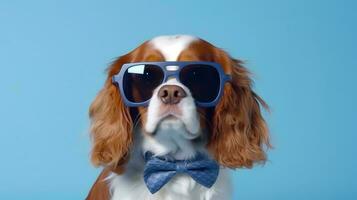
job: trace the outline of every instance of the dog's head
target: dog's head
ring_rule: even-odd
[[[129,157],[129,153],[133,143],[133,131],[139,127],[146,137],[164,137],[174,130],[185,140],[193,140],[200,137],[206,138],[205,147],[221,165],[232,168],[247,167],[252,167],[255,162],[262,162],[266,160],[265,147],[270,147],[267,127],[261,113],[261,106],[267,107],[265,103],[252,89],[252,83],[247,69],[242,66],[242,62],[232,58],[224,51],[201,39],[190,36],[181,35],[179,36],[164,36],[158,37],[144,43],[129,53],[118,58],[108,69],[108,76],[104,86],[90,107],[91,127],[91,133],[93,144],[91,159],[95,165],[112,166],[118,173],[122,173],[123,167]],[[208,72],[201,63],[194,66],[195,62],[203,62],[214,65]],[[162,62],[168,61],[176,63],[158,66]],[[150,68],[150,62],[157,62],[155,66]],[[180,66],[186,64],[191,66]],[[200,73],[197,77],[195,73]]]

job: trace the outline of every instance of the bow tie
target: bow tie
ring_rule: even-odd
[[[198,154],[197,156],[192,159],[188,160],[177,160],[171,161],[161,157],[156,157],[150,152],[146,152],[144,158],[145,156],[146,164],[144,170],[144,180],[147,187],[152,194],[156,193],[159,190],[173,177],[178,173],[182,173],[187,174],[193,178],[196,182],[208,188],[210,188],[215,182],[218,176],[219,170],[219,165],[213,160],[202,154]]]

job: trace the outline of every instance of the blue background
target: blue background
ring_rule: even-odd
[[[0,7],[0,174],[0,199],[52,199],[83,199],[100,171],[89,164],[90,143],[88,137],[88,107],[105,80],[104,69],[114,58],[131,50],[144,41],[158,35],[182,33],[197,35],[226,50],[235,57],[245,60],[249,69],[255,74],[256,90],[271,105],[272,113],[266,115],[271,131],[272,139],[275,149],[269,152],[269,160],[264,167],[259,166],[251,170],[238,170],[234,173],[235,199],[263,199],[267,200],[294,199],[357,199],[357,181],[355,148],[356,138],[356,63],[357,7],[355,1],[305,0],[287,1],[283,0],[263,1],[160,1],[156,0],[144,1],[32,1],[0,0]]]

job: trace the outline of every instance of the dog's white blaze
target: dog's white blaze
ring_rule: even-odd
[[[188,47],[192,42],[198,40],[198,38],[193,36],[187,35],[171,35],[169,36],[159,36],[155,38],[153,38],[150,42],[153,46],[156,49],[160,51],[163,55],[166,61],[177,61],[178,57],[182,51]]]

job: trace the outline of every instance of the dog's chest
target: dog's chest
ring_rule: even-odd
[[[117,176],[111,179],[111,184],[112,200],[175,200],[203,200],[205,188],[197,183],[190,177],[186,175],[177,175],[171,179],[168,183],[155,194],[151,194],[146,187],[142,177],[136,176],[130,177],[126,175],[122,176]]]

